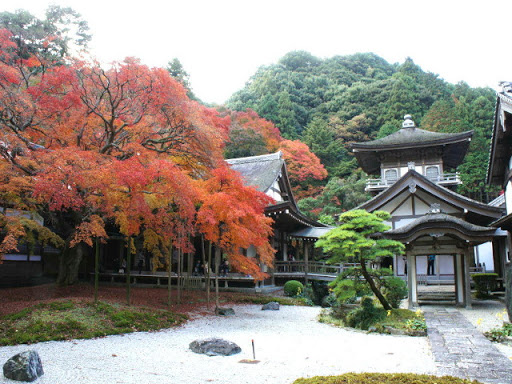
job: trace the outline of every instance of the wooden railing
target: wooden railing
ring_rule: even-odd
[[[318,261],[311,261],[306,264],[304,261],[276,261],[274,264],[274,273],[305,273],[307,270],[307,273],[312,274],[332,275],[334,276],[340,274],[344,270],[353,267],[357,264],[350,263],[336,264],[328,264],[324,262]]]
[[[455,173],[444,173],[436,176],[430,177],[426,177],[431,181],[437,184],[446,185],[455,185],[461,183],[459,171]],[[381,178],[375,179],[368,179],[366,185],[366,189],[367,191],[384,189],[394,184],[399,179]]]

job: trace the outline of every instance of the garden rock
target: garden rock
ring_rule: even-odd
[[[228,356],[239,353],[241,352],[241,348],[236,344],[230,341],[225,340],[217,338],[208,338],[210,339],[196,340],[190,343],[189,348],[194,352],[200,354],[205,354],[209,356]]]
[[[215,314],[219,316],[234,316],[235,314],[235,310],[234,312],[233,308],[227,308],[217,307],[215,310]]]
[[[24,351],[10,358],[3,366],[3,373],[6,378],[13,380],[30,382],[35,380],[44,374],[42,364],[39,356],[36,351]]]
[[[271,302],[267,303],[262,306],[262,310],[279,310],[280,308],[280,304],[277,302]]]

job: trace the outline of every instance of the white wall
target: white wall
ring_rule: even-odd
[[[493,247],[491,241],[483,244],[476,246],[474,250],[475,258],[475,265],[479,266],[478,263],[485,264],[485,272],[493,272],[494,270]]]

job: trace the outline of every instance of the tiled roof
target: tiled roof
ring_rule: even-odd
[[[467,140],[472,137],[473,131],[469,131],[460,133],[444,133],[427,131],[417,128],[403,128],[396,132],[383,138],[367,142],[357,143],[352,144],[352,149],[385,149],[390,147],[399,148],[403,148],[424,147],[439,144],[448,144]]]
[[[392,230],[386,231],[386,234],[405,234],[411,231],[415,228],[421,225],[426,225],[429,227],[434,227],[439,224],[448,224],[449,227],[458,226],[462,229],[468,232],[480,232],[487,233],[495,231],[495,228],[491,227],[486,227],[473,224],[454,216],[442,213],[429,213],[420,217],[410,223],[398,228]]]
[[[246,184],[256,187],[259,191],[264,192],[268,190],[281,174],[281,170],[284,164],[284,160],[280,151],[272,154],[231,159],[226,160],[232,169],[240,173]]]

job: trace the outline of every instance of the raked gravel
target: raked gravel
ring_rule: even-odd
[[[223,317],[209,316],[199,317],[178,328],[148,333],[135,333],[88,340],[60,341],[0,348],[0,365],[16,353],[29,349],[37,350],[43,362],[45,375],[33,383],[48,384],[125,383],[142,384],[146,383],[199,384],[209,383],[230,384],[291,384],[296,378],[320,375],[334,375],[349,372],[409,372],[435,374],[436,370],[427,338],[373,334],[347,330],[320,323],[316,319],[321,309],[315,307],[281,306],[280,311],[262,311],[261,306],[249,305],[234,306],[235,317]],[[241,354],[225,357],[212,357],[196,354],[189,350],[189,344],[192,340],[217,336],[237,343],[242,349]],[[252,358],[251,339],[255,341],[257,364],[243,364],[238,361]],[[17,383],[1,376],[0,383]]]

